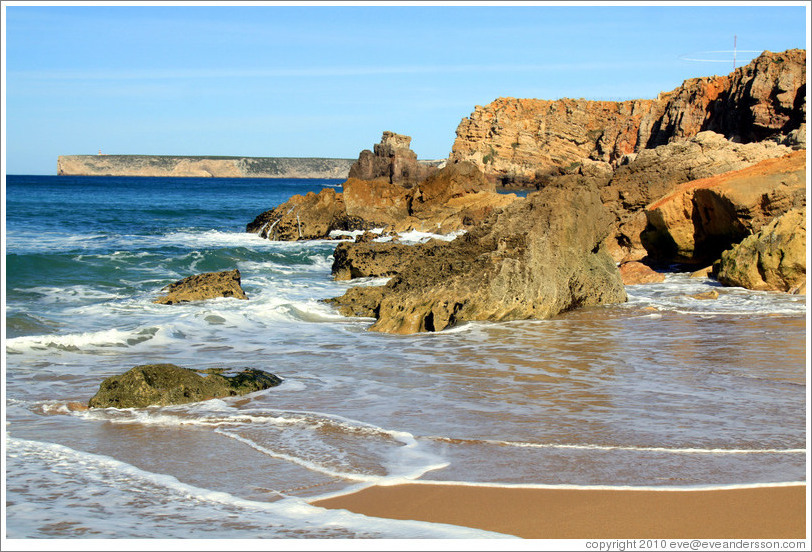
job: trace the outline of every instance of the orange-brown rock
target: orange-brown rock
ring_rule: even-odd
[[[246,226],[246,232],[258,233],[260,237],[272,240],[291,241],[329,238],[332,231],[344,231],[367,230],[375,228],[376,224],[357,217],[352,217],[347,214],[343,195],[332,188],[324,188],[319,193],[309,192],[303,196],[299,194],[293,196],[285,203],[262,213]]]
[[[639,129],[658,106],[655,100],[633,100],[621,102],[564,99],[555,101],[536,99],[519,99],[507,97],[498,99],[484,107],[477,106],[472,114],[459,124],[449,161],[471,161],[493,180],[502,184],[528,183],[559,167],[573,168],[585,159],[613,162],[639,149]]]
[[[745,144],[735,143],[712,131],[704,131],[688,139],[641,151],[628,163],[617,168],[608,183],[601,188],[601,198],[616,218],[616,229],[607,239],[607,247],[615,260],[621,262],[643,259],[647,253],[641,242],[641,236],[647,225],[647,220],[642,208],[673,190],[676,186],[685,182],[747,167],[767,159],[784,156],[792,151],[789,147],[772,142],[762,142]]]
[[[636,285],[654,283],[659,283],[665,280],[665,275],[640,262],[633,261],[621,264],[619,268],[624,285]]]
[[[676,190],[646,207],[648,225],[641,238],[644,245],[651,255],[675,261],[705,261],[717,259],[720,253],[758,230],[774,218],[795,207],[804,206],[806,197],[806,150],[799,150],[781,158],[769,159],[747,168],[681,184]]]
[[[365,220],[383,226],[392,226],[398,221],[406,219],[410,214],[410,207],[412,196],[409,190],[397,184],[392,184],[383,179],[379,179],[370,181],[350,178],[343,185],[343,198],[347,215]]]
[[[499,98],[485,107],[477,106],[472,114],[459,124],[449,161],[469,160],[477,165],[489,179],[502,183],[532,183],[552,171],[573,167],[587,159],[620,165],[630,154],[692,136],[704,130],[711,130],[735,141],[752,142],[792,134],[805,122],[805,79],[806,51],[796,49],[779,53],[765,52],[749,64],[739,68],[729,75],[689,79],[673,91],[661,94],[657,99],[616,102],[563,99],[554,101],[531,99]]]
[[[446,166],[410,188],[379,179],[368,181],[351,178],[344,183],[342,194],[330,188],[324,189],[318,194],[311,192],[305,196],[295,195],[287,202],[261,214],[253,222],[248,224],[246,230],[274,240],[327,239],[332,231],[366,230],[377,228],[398,232],[413,230],[440,233],[449,233],[470,227],[480,222],[493,212],[517,200],[516,194],[500,194],[495,192],[493,183],[488,182],[473,164],[462,162]]]
[[[715,290],[709,290],[711,291],[696,293],[698,294],[692,294],[688,297],[698,300],[715,300],[719,298],[719,292]]]
[[[695,271],[690,274],[690,278],[708,278],[712,277],[713,273],[713,269],[712,264],[708,266],[703,268]]]

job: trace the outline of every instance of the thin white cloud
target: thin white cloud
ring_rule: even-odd
[[[560,63],[558,64],[494,64],[486,65],[472,64],[450,65],[382,66],[362,66],[298,68],[252,69],[204,69],[116,70],[72,71],[66,70],[44,71],[31,70],[21,71],[8,71],[7,76],[13,78],[36,80],[57,80],[61,81],[78,80],[164,80],[254,78],[291,78],[301,77],[308,78],[388,75],[462,73],[520,73],[550,71],[596,70],[609,68],[604,63]],[[621,63],[622,67],[640,67],[638,63]]]

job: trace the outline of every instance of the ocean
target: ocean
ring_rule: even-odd
[[[377,284],[385,279],[333,282],[330,272],[335,241],[271,242],[243,230],[254,217],[299,193],[341,186],[341,180],[8,176],[6,182],[5,331],[6,504],[7,538],[308,538],[500,538],[508,536],[449,525],[380,519],[314,507],[308,501],[374,485],[422,479],[457,484],[539,487],[717,488],[806,481],[806,297],[722,287],[712,280],[672,272],[662,284],[627,287],[628,303],[573,311],[550,320],[465,324],[440,333],[398,336],[367,332],[371,319],[345,318],[320,300],[340,295],[350,286]],[[104,378],[150,362],[198,368],[260,368],[282,377],[282,385],[246,396],[168,407],[74,411],[67,403],[88,401]],[[239,268],[248,301],[224,299],[170,306],[151,303],[162,287],[191,274]],[[711,289],[720,293],[715,301],[691,297]],[[412,233],[407,238],[417,242],[431,235]]]

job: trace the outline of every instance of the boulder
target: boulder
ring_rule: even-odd
[[[619,268],[624,285],[634,285],[654,283],[659,283],[665,280],[665,275],[652,269],[648,266],[640,262],[633,261],[621,264]]]
[[[719,295],[718,290],[709,290],[711,291],[696,293],[698,294],[692,294],[688,296],[693,299],[700,300],[714,300],[718,299]]]
[[[550,186],[494,213],[481,225],[450,242],[437,244],[433,254],[420,256],[407,264],[385,286],[374,288],[356,288],[333,301],[342,311],[361,310],[378,318],[371,330],[403,334],[428,331],[439,331],[464,321],[479,320],[499,321],[532,318],[549,318],[561,312],[579,307],[626,301],[626,295],[618,269],[601,244],[610,228],[611,218],[601,203],[596,190],[577,186]]]
[[[283,381],[278,377],[262,370],[246,369],[230,375],[223,369],[194,370],[180,367],[170,364],[138,365],[123,374],[109,377],[102,382],[98,391],[90,400],[88,404],[89,408],[141,408],[153,405],[163,406],[201,401],[217,398],[242,395],[278,385]]]
[[[380,143],[374,145],[373,151],[364,150],[360,153],[359,158],[350,168],[349,179],[368,180],[382,179],[391,184],[397,184],[404,187],[411,187],[423,180],[437,169],[436,167],[418,162],[417,156],[410,148],[411,137],[389,131],[384,131]]]
[[[361,317],[378,318],[379,309],[385,290],[384,286],[356,286],[348,289],[341,297],[335,298],[325,299],[324,302],[332,305],[344,316],[351,317]]]
[[[647,226],[640,240],[652,257],[678,262],[706,262],[716,260],[722,252],[758,230],[775,217],[793,208],[805,205],[806,181],[805,150],[793,152],[781,158],[769,159],[747,168],[685,183],[646,208]]]
[[[806,218],[806,207],[791,210],[777,218],[754,234],[749,236],[729,250],[722,253],[721,259],[714,267],[715,275],[719,282],[727,286],[737,286],[755,290],[776,291],[784,291],[805,290],[806,274],[806,244],[805,240]]]
[[[714,266],[710,265],[703,268],[692,272],[689,277],[694,279],[701,278],[711,278],[713,275],[713,267]]]
[[[248,299],[241,286],[241,276],[238,269],[229,271],[206,273],[190,276],[162,288],[167,294],[156,299],[152,302],[159,304],[176,304],[222,297],[230,297],[238,299]]]

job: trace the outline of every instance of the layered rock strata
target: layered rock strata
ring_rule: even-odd
[[[805,293],[806,275],[806,207],[793,209],[778,217],[755,233],[747,237],[732,248],[722,253],[720,261],[714,266],[714,273],[719,282],[727,286],[737,286],[755,290],[776,291],[792,291]]]
[[[806,194],[806,153],[803,149],[780,158],[769,159],[747,168],[685,183],[646,208],[647,226],[641,237],[642,242],[651,255],[668,260],[682,262],[713,262],[721,253],[791,209],[805,206]]]
[[[108,155],[69,155],[59,156],[57,162],[57,175],[119,176],[170,177],[279,178],[345,179],[354,160],[334,158],[231,157],[219,156],[164,156],[142,155]]]
[[[489,179],[505,184],[532,184],[552,172],[582,164],[586,160],[608,163],[614,167],[621,165],[629,155],[676,140],[685,139],[705,130],[717,132],[736,142],[754,142],[772,138],[800,145],[798,132],[806,117],[806,51],[796,49],[779,53],[765,52],[748,64],[727,75],[689,79],[671,92],[661,94],[657,99],[614,102],[567,99],[551,100],[500,98],[484,107],[480,106],[458,126],[449,162],[467,160],[477,165]]]
[[[190,276],[166,286],[162,289],[166,294],[154,300],[153,303],[170,305],[223,297],[247,300],[248,299],[241,286],[241,275],[238,269],[229,271],[206,273]]]
[[[384,131],[380,143],[373,145],[373,151],[363,150],[360,154],[358,159],[349,169],[348,178],[362,180],[373,180],[382,178],[393,184],[410,187],[423,180],[438,169],[436,163],[418,161],[416,153],[410,149],[411,137],[389,131]]]
[[[504,208],[467,233],[448,243],[424,245],[424,249],[433,248],[433,254],[421,254],[419,259],[407,264],[384,287],[356,287],[332,301],[345,314],[377,317],[371,329],[375,331],[404,334],[429,331],[439,331],[464,321],[479,320],[498,321],[533,318],[549,318],[561,312],[583,306],[621,302],[627,299],[618,268],[601,245],[611,226],[611,217],[601,203],[596,191],[587,187],[550,186]]]
[[[123,374],[109,377],[101,383],[98,391],[90,400],[88,404],[89,408],[143,408],[149,406],[163,406],[188,403],[232,396],[239,396],[278,385],[283,381],[278,377],[265,371],[253,369],[246,369],[230,375],[223,369],[194,370],[170,364],[138,365]]]
[[[647,253],[641,241],[641,235],[647,224],[644,207],[673,191],[677,186],[686,182],[716,175],[750,166],[764,160],[784,156],[792,151],[789,147],[771,142],[741,144],[729,141],[719,134],[711,131],[704,131],[688,139],[641,151],[615,170],[601,189],[601,198],[616,218],[616,229],[608,239],[607,246],[616,261],[641,260]],[[605,179],[595,181],[600,185]]]

